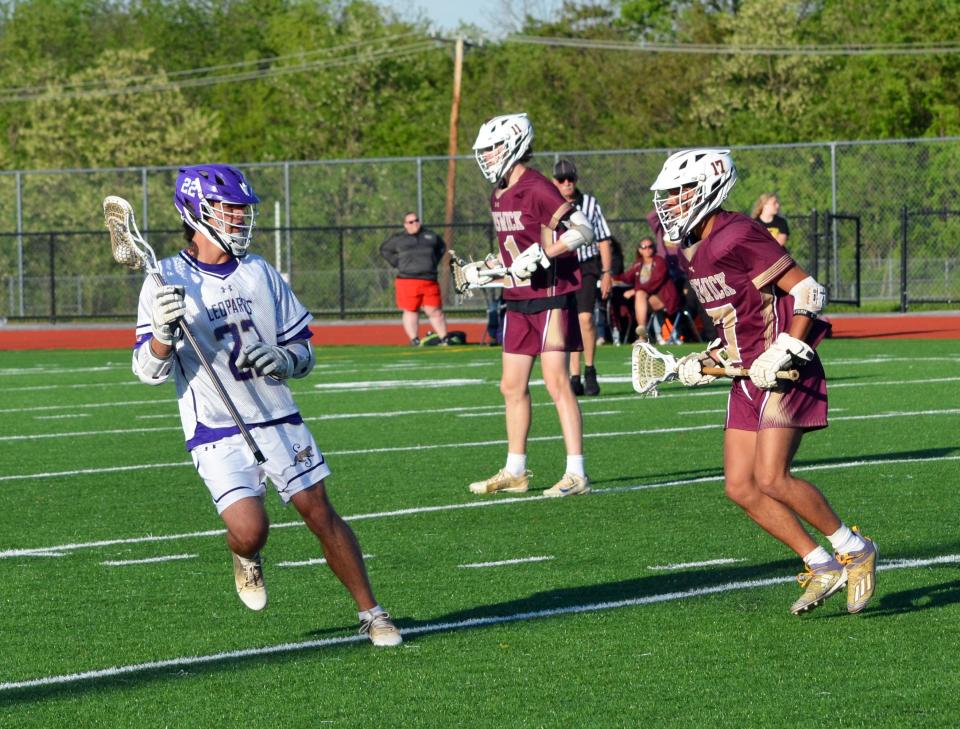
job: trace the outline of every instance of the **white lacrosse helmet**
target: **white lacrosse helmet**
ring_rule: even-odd
[[[651,188],[654,193],[654,205],[666,235],[670,240],[680,242],[703,220],[706,215],[720,206],[737,180],[737,172],[728,149],[694,149],[677,152],[666,160],[660,173]]]
[[[476,159],[483,175],[491,183],[496,183],[503,179],[516,162],[522,159],[529,151],[534,137],[533,127],[525,112],[495,117],[485,122],[481,127],[473,147]]]

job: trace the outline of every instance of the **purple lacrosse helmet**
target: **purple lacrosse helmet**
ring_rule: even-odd
[[[250,245],[259,199],[240,170],[225,164],[208,164],[180,168],[175,187],[174,202],[184,222],[190,227],[206,236],[226,252],[238,258],[245,256]],[[217,202],[243,206],[242,219],[238,220],[232,215],[229,220],[222,206],[214,206]]]

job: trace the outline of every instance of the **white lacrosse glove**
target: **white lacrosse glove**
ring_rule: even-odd
[[[701,352],[689,354],[679,359],[677,373],[678,378],[685,386],[694,387],[710,383],[718,378],[713,375],[704,374],[701,369],[705,366],[717,366],[718,362],[709,354],[715,350],[721,353],[722,360],[721,340],[717,338],[708,345],[707,349]],[[719,366],[723,365],[722,361]]]
[[[288,379],[294,373],[295,361],[293,356],[285,347],[268,345],[262,341],[244,346],[236,361],[236,368],[241,369],[253,369],[259,376],[270,376],[278,380]]]
[[[815,351],[808,345],[784,332],[779,334],[775,342],[750,365],[750,379],[756,387],[766,390],[775,389],[778,381],[776,375],[778,371],[798,365],[802,365],[813,360]]]
[[[151,314],[151,326],[153,335],[156,340],[164,345],[171,346],[182,337],[182,332],[178,324],[179,320],[186,315],[186,308],[184,296],[184,287],[177,285],[167,285],[162,287],[156,292]]]
[[[483,287],[502,275],[502,269],[496,270],[489,268],[487,260],[466,263],[462,267],[462,271],[469,288]]]
[[[550,267],[550,261],[540,245],[541,244],[534,244],[523,251],[515,258],[509,267],[508,270],[512,277],[518,280],[528,280],[539,267],[546,268]]]
[[[707,352],[698,352],[686,355],[678,360],[678,365],[677,374],[678,378],[685,386],[694,387],[706,384],[713,382],[716,378],[715,376],[702,373],[702,366],[711,366],[715,364],[713,360]]]

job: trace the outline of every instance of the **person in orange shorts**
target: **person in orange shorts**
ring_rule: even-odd
[[[391,237],[381,245],[380,252],[384,259],[398,271],[395,282],[397,307],[402,311],[402,326],[412,345],[419,346],[421,342],[419,335],[419,313],[422,309],[430,321],[434,331],[440,338],[440,344],[447,344],[447,325],[442,306],[442,298],[437,279],[437,268],[446,250],[445,242],[438,234],[422,226],[418,214],[414,212],[407,212],[403,221],[404,231]]]

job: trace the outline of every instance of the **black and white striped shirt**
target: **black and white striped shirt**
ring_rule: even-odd
[[[585,261],[599,256],[598,242],[611,239],[610,230],[597,200],[594,196],[577,190],[574,204],[584,215],[590,223],[594,231],[595,239],[591,244],[583,246],[577,249],[578,260]]]

